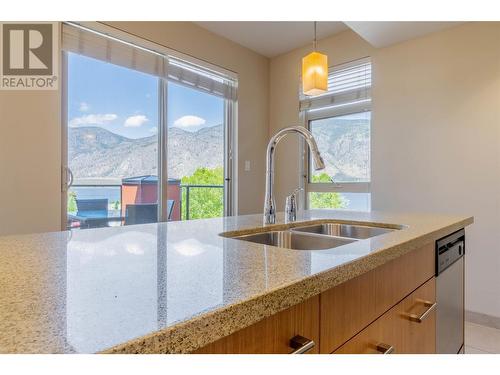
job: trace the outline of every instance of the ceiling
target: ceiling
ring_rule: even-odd
[[[442,30],[459,24],[462,22],[374,22],[366,21],[364,22],[346,22],[346,25],[375,47],[379,48],[384,47],[414,38]]]
[[[267,21],[227,22],[211,22],[195,22],[200,26],[212,32],[239,44],[267,57],[271,58],[311,43],[314,35],[313,22]],[[335,34],[348,29],[348,28],[343,22],[317,22],[317,38],[321,39]]]
[[[299,21],[295,22],[285,21],[254,21],[240,22],[208,21],[206,22],[195,22],[200,26],[216,34],[239,44],[267,57],[271,58],[311,43],[313,38],[313,21]],[[331,21],[333,22],[317,22],[317,38],[322,39],[345,30],[351,29],[375,47],[380,48],[438,31],[460,24],[459,22],[344,22]]]

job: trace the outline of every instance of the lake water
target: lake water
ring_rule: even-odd
[[[90,199],[107,198],[109,203],[117,201],[119,202],[121,198],[121,190],[119,186],[115,187],[73,187],[69,190],[75,192],[77,199]]]

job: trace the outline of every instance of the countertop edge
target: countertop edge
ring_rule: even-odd
[[[124,354],[147,353],[189,353],[249,326],[261,320],[302,302],[312,297],[351,279],[355,278],[407,253],[473,223],[473,217],[468,217],[454,223],[412,239],[376,251],[368,255],[325,271],[316,275],[297,280],[283,285],[276,289],[230,305],[201,314],[188,320],[158,331],[136,338],[102,351],[99,353],[119,353]]]

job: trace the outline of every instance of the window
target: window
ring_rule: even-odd
[[[127,225],[169,220],[184,220],[228,215],[232,213],[232,184],[233,114],[236,101],[236,78],[190,61],[185,61],[164,51],[147,48],[74,24],[63,24],[63,43],[65,74],[65,113],[67,124],[64,130],[63,146],[69,178],[63,185],[64,219],[69,229],[82,229],[106,226]]]
[[[169,129],[168,144],[168,166],[169,178],[180,181],[182,197],[181,205],[182,210],[180,219],[185,220],[191,219],[206,218],[224,215],[224,102],[222,98],[171,82],[168,82],[168,125]]]
[[[306,197],[308,208],[322,208],[367,211],[371,209],[370,178],[370,142],[371,112],[371,64],[367,58],[332,68],[329,73],[329,89],[327,93],[313,97],[302,97],[300,103],[307,127],[311,131],[315,138],[326,165],[325,170],[315,171],[310,168],[312,164],[309,158],[305,158],[305,167],[307,171],[305,175]]]

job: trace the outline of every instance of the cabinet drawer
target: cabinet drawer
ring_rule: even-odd
[[[302,336],[315,342],[315,346],[306,353],[319,353],[319,296],[315,296],[301,303],[272,316],[268,317],[257,323],[234,333],[202,348],[194,352],[197,354],[288,354],[294,350],[290,345],[290,339],[297,335]]]
[[[334,352],[336,354],[362,354],[390,352],[404,354],[430,354],[435,353],[435,278],[433,277],[407,297]]]
[[[412,251],[354,279],[348,281],[322,293],[320,297],[320,314],[321,328],[320,335],[320,353],[331,353],[391,308],[434,275],[434,247],[432,243],[421,248]]]
[[[401,353],[412,354],[431,354],[436,353],[436,279],[433,277],[399,304],[399,320],[397,325],[401,327],[402,339]],[[422,317],[422,319],[417,318]]]

